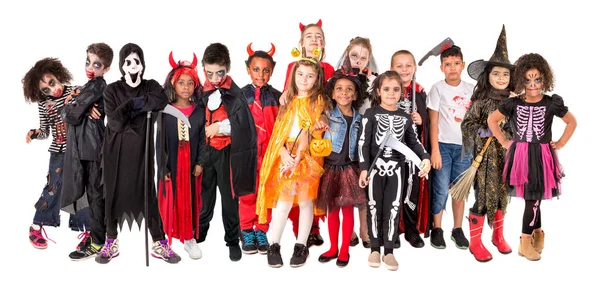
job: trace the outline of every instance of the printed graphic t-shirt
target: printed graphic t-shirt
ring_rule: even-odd
[[[443,79],[433,85],[427,97],[427,108],[434,110],[438,112],[438,141],[444,143],[462,145],[461,123],[467,110],[470,105],[470,99],[472,95],[474,86],[471,84],[461,80],[460,84],[457,86],[448,85]]]

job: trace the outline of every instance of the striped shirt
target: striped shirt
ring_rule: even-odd
[[[38,103],[38,109],[40,121],[40,132],[37,137],[37,139],[42,140],[48,138],[51,131],[52,137],[52,142],[49,149],[49,152],[62,153],[66,150],[66,125],[62,118],[62,111],[66,97],[71,93],[73,87],[69,86],[64,86],[63,92],[61,96],[57,98],[46,96],[44,100]]]

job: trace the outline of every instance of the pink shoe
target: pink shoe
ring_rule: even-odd
[[[43,226],[40,226],[40,229],[34,229],[33,226],[30,226],[29,233],[29,238],[30,242],[35,248],[40,249],[46,249],[48,246],[47,239],[55,243],[53,240],[49,239]],[[42,231],[43,233],[45,235],[42,235]]]

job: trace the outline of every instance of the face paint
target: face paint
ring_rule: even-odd
[[[88,51],[85,65],[86,75],[88,79],[92,79],[95,77],[99,77],[104,75],[105,71],[104,65],[96,54],[90,53]]]
[[[43,75],[42,79],[39,84],[39,88],[43,95],[48,96],[55,97],[59,97],[62,95],[63,91],[63,86],[61,82],[52,74],[47,74]]]
[[[351,63],[351,67],[353,68],[357,68],[360,70],[362,70],[367,66],[370,54],[369,53],[368,49],[365,48],[361,45],[356,44],[350,50],[348,55]]]
[[[226,67],[218,64],[206,64],[204,67],[206,77],[210,82],[213,86],[218,87],[224,80],[227,74],[227,70]]]
[[[126,57],[123,64],[121,67],[124,72],[124,77],[127,84],[133,88],[137,87],[141,83],[141,79],[142,71],[144,67],[141,63],[141,61],[137,53],[132,53]]]
[[[536,69],[529,69],[525,74],[525,95],[530,98],[534,98],[542,95],[543,79],[540,72]]]
[[[270,60],[264,58],[256,57],[252,59],[252,60],[247,68],[247,71],[251,78],[252,82],[255,86],[261,87],[266,85],[269,81],[272,74],[273,67]]]
[[[316,26],[313,26],[309,28],[304,30],[304,34],[302,38],[302,46],[305,47],[306,52],[306,56],[308,56],[313,57],[312,52],[314,48],[318,46],[320,47],[324,47],[323,33],[322,32],[320,28]]]

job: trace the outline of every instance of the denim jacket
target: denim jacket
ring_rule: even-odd
[[[325,132],[324,138],[332,140],[332,152],[340,153],[342,149],[345,138],[347,127],[346,120],[337,105],[336,105],[329,115],[329,130]],[[358,144],[359,126],[361,115],[353,107],[353,119],[350,128],[349,143],[349,157],[352,161],[356,161],[358,157]]]

